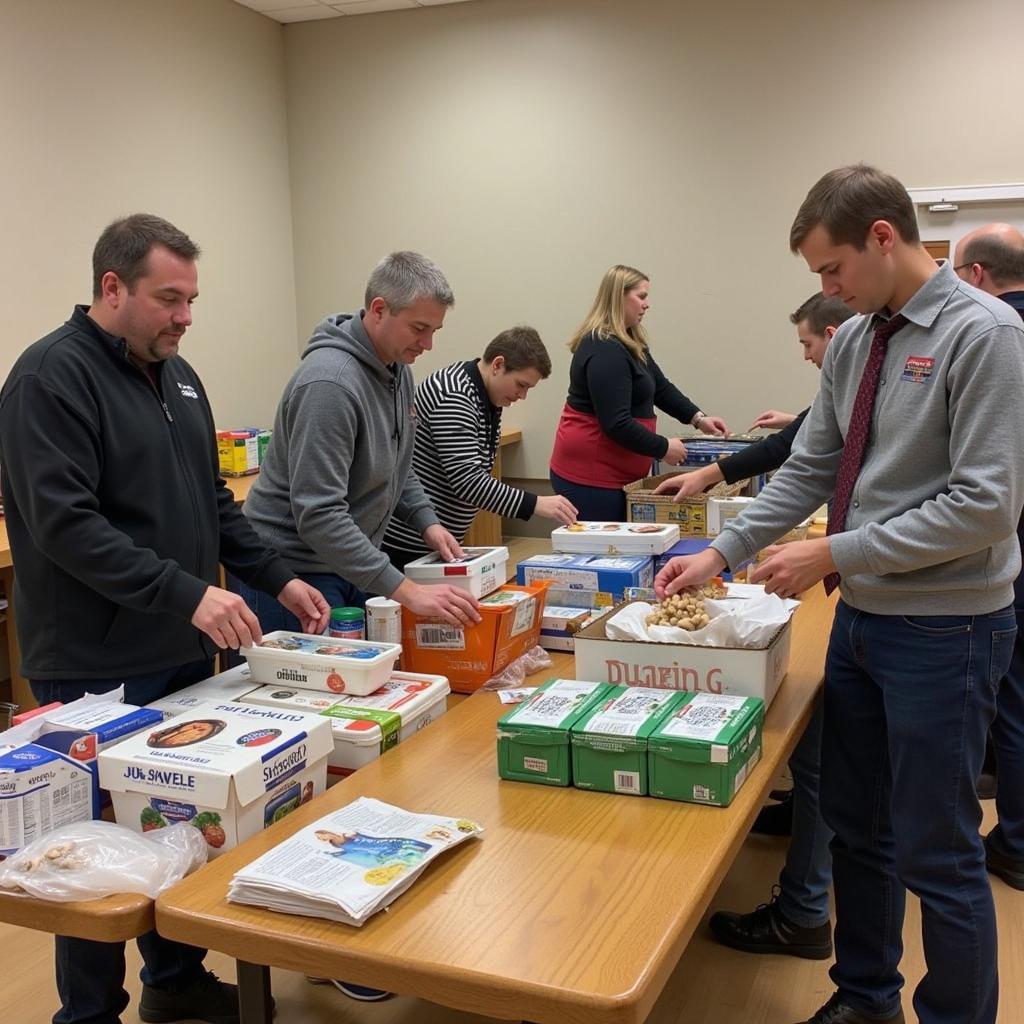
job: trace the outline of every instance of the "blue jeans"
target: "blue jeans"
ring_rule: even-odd
[[[625,521],[627,504],[625,492],[620,488],[609,488],[578,484],[561,477],[553,471],[549,471],[549,478],[555,493],[567,497],[577,509],[579,520],[584,521]]]
[[[791,840],[780,879],[779,908],[786,918],[798,926],[808,928],[821,926],[829,920],[829,887],[831,883],[831,854],[829,846],[833,834],[821,815],[819,792],[823,713],[823,702],[819,700],[803,735],[794,750],[789,762],[793,783]]]
[[[1013,860],[1024,862],[1024,620],[1024,609],[1016,608],[1018,633],[1009,670],[1000,685],[997,703],[997,714],[991,728],[991,738],[996,754],[998,824],[989,836],[989,842],[996,851]]]
[[[987,732],[995,711],[997,687],[1010,662],[1017,627],[1012,608],[977,616],[899,616],[864,613],[838,602],[826,661],[822,767],[822,810],[835,835],[832,845],[837,922],[832,980],[849,1006],[870,1017],[896,1013],[903,979],[899,972],[906,888],[920,897],[926,972],[912,1000],[920,1024],[995,1024],[998,998],[996,921],[979,828],[983,816],[974,786],[983,762]]]
[[[298,619],[274,598],[240,581],[232,581],[237,583],[237,591],[257,617],[264,634],[281,629],[301,633],[301,625]],[[298,574],[302,580],[317,588],[331,607],[363,607],[368,595],[338,575],[326,573]]]
[[[129,997],[123,986],[125,974],[125,943],[109,943],[55,935],[55,972],[61,1008],[53,1017],[53,1024],[119,1024],[121,1014],[128,1005]],[[30,680],[32,693],[41,706],[56,700],[68,702],[89,693],[103,693],[125,684],[125,702],[143,705],[208,677],[212,671],[212,662],[205,660],[141,676],[103,680]],[[179,990],[188,987],[201,977],[206,950],[164,939],[153,930],[136,939],[144,964],[140,975],[144,984],[158,989]]]

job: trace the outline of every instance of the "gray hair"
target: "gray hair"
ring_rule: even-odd
[[[442,270],[432,261],[417,253],[409,251],[397,251],[383,258],[372,271],[367,284],[364,304],[367,309],[374,298],[381,297],[393,313],[406,309],[420,299],[428,298],[447,308],[454,305],[454,294]]]

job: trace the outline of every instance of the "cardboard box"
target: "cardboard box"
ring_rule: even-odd
[[[253,679],[249,666],[245,663],[184,688],[150,703],[147,707],[160,711],[165,720],[195,710],[201,706],[210,703],[227,703],[239,701],[243,696],[259,686]]]
[[[141,832],[181,821],[189,821],[202,832],[214,856],[262,830],[325,790],[327,759],[334,746],[330,722],[322,717],[235,703],[209,703],[104,751],[99,755],[100,782],[112,794],[116,822]]]
[[[402,645],[310,635],[284,630],[266,633],[258,646],[241,648],[240,653],[247,659],[255,683],[275,685],[280,683],[341,694],[367,695],[380,688],[387,681],[402,651]]]
[[[791,619],[776,633],[767,647],[761,649],[712,647],[644,641],[610,640],[605,635],[606,615],[577,633],[575,640],[576,673],[583,678],[602,680],[617,685],[641,686],[663,689],[757,697],[770,704],[788,668],[792,627]],[[613,611],[617,611],[630,602],[621,602]]]
[[[683,467],[699,468],[739,452],[763,438],[759,436],[745,435],[731,435],[728,439],[711,437],[689,438],[684,439],[687,455]]]
[[[570,728],[584,714],[599,703],[608,689],[603,683],[580,680],[551,679],[543,684],[525,701],[504,714],[497,723],[497,751],[499,776],[504,779],[565,787],[571,784]]]
[[[641,523],[672,523],[678,525],[680,536],[707,537],[707,502],[709,497],[726,497],[740,494],[747,485],[746,481],[730,484],[720,483],[706,493],[675,503],[671,494],[654,494],[656,486],[676,473],[665,473],[627,484],[625,488],[627,500],[627,516],[630,521]]]
[[[607,689],[599,702],[581,715],[570,728],[573,785],[578,788],[641,796],[648,794],[648,738],[662,718],[686,698],[680,693],[641,687],[618,686]]]
[[[328,759],[328,784],[350,774],[423,728],[446,711],[450,688],[447,678],[395,671],[384,686],[370,696],[337,696],[320,692],[271,686],[260,687],[245,696],[241,702],[318,714],[331,720],[334,748]]]
[[[27,742],[0,749],[0,859],[65,825],[92,819],[94,815],[94,774],[86,765],[54,750]]]
[[[526,585],[542,580],[550,580],[553,588],[593,592],[608,592],[616,599],[621,598],[624,588],[630,586],[649,587],[653,585],[653,558],[649,556],[582,555],[554,552],[550,554],[538,554],[523,560],[517,566],[517,584]]]
[[[756,500],[752,497],[741,495],[727,497],[710,497],[707,504],[707,528],[709,537],[715,537],[729,521],[737,517],[749,507]]]
[[[656,555],[668,549],[679,538],[674,531],[656,523],[610,522],[599,522],[589,521],[556,528],[551,535],[552,551],[559,552],[598,555]]]
[[[756,698],[706,694],[685,694],[679,703],[660,719],[648,738],[649,782],[651,796],[727,807],[760,758],[765,704]]]
[[[254,474],[259,471],[260,461],[259,433],[249,429],[220,431],[217,432],[218,456],[220,475],[234,477]]]
[[[508,578],[506,568],[509,555],[507,547],[464,547],[465,557],[451,562],[445,561],[438,552],[432,552],[407,564],[404,570],[406,576],[418,583],[425,584],[446,583],[467,591],[477,598],[489,594],[505,583]]]
[[[438,619],[421,617],[407,608],[402,609],[403,667],[407,671],[447,677],[453,691],[463,693],[475,692],[489,679],[527,651],[538,645],[548,583],[543,581],[524,587],[508,584],[480,600],[481,623],[458,628]]]

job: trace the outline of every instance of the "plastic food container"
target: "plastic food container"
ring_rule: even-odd
[[[240,649],[248,662],[254,684],[289,684],[293,687],[325,691],[338,694],[368,695],[386,683],[402,650],[401,645],[315,636],[281,630],[266,634],[260,645]]]
[[[394,672],[383,687],[368,696],[346,696],[338,698],[326,693],[276,686],[263,686],[245,696],[243,702],[318,714],[331,720],[335,750],[328,758],[328,783],[350,774],[417,732],[447,710],[448,680],[442,676],[402,672]]]
[[[437,551],[408,563],[404,570],[407,577],[420,584],[431,584],[446,583],[460,588],[478,598],[490,593],[505,583],[507,579],[506,568],[509,554],[507,547],[465,547],[465,557],[451,562],[445,561]]]
[[[610,555],[623,554],[654,555],[661,554],[679,540],[679,530],[676,524],[648,522],[596,522],[588,521],[557,528],[551,533],[552,551]]]

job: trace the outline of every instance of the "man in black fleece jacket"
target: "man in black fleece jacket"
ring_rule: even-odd
[[[93,250],[93,305],[76,307],[68,322],[24,351],[0,393],[0,459],[9,537],[16,574],[14,593],[23,672],[40,704],[124,687],[126,702],[143,705],[211,674],[214,651],[261,640],[258,622],[239,597],[217,587],[218,563],[277,598],[315,632],[323,630],[330,612],[323,598],[258,541],[219,474],[212,415],[199,377],[177,353],[197,293],[197,246],[172,224],[151,215],[137,214],[110,224]],[[201,967],[206,951],[166,940],[153,931],[137,940],[145,962],[139,1015],[143,1021],[199,1020],[227,1024],[238,1021],[237,992]],[[57,936],[56,959],[61,1023],[117,1024],[126,1005],[123,945]]]

